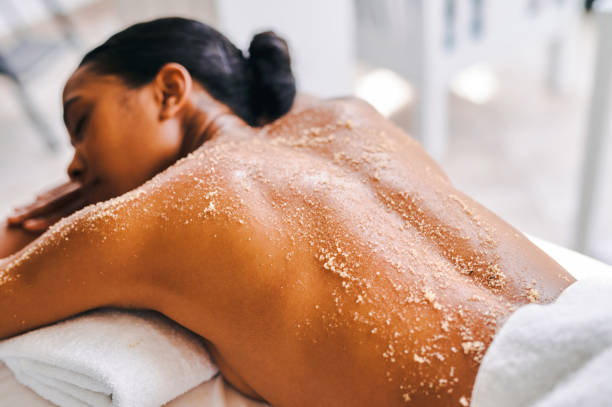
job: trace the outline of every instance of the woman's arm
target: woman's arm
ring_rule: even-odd
[[[162,252],[151,246],[158,234],[157,226],[159,222],[146,214],[145,205],[155,205],[149,193],[144,188],[133,191],[118,198],[88,207],[56,223],[36,241],[0,263],[0,338],[6,338],[40,326],[54,322],[90,309],[105,306],[144,308],[149,304],[151,281],[148,277],[156,274],[143,272],[155,268],[155,263]]]
[[[6,221],[0,224],[0,259],[7,257],[17,252],[34,240],[41,234],[27,231],[21,227],[10,227]]]
[[[196,169],[186,159],[182,165],[178,163],[142,186],[119,197],[87,207],[56,223],[38,239],[14,255],[0,261],[0,340],[98,307],[143,308],[159,311],[174,319],[176,308],[167,304],[182,303],[186,293],[197,288],[197,295],[212,299],[217,289],[209,280],[213,270],[228,270],[227,262],[232,262],[222,253],[232,239],[231,230],[218,224],[223,221],[211,208],[221,208],[227,204],[227,197],[219,182],[211,182],[211,178],[219,177],[220,169],[200,160]],[[204,313],[193,312],[186,304],[182,313],[200,321],[204,320]],[[217,273],[216,278],[223,281],[224,273]],[[234,202],[233,212],[238,210]],[[190,321],[176,321],[183,324]]]
[[[87,200],[87,190],[80,182],[69,180],[40,194],[29,204],[15,209],[5,222],[0,224],[0,258],[7,257],[17,252],[41,235],[51,225],[60,219],[73,213],[84,206]]]

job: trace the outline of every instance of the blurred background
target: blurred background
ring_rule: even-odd
[[[289,41],[299,90],[326,97],[354,94],[369,101],[380,111],[420,141],[439,162],[456,186],[523,232],[579,251],[612,264],[612,176],[610,130],[612,58],[612,8],[608,0],[322,0],[299,1],[275,0],[148,0],[0,0],[0,216],[5,216],[14,206],[29,202],[35,194],[63,180],[72,152],[62,121],[61,92],[66,81],[86,51],[129,24],[158,17],[176,15],[198,19],[219,29],[244,50],[254,33],[271,28]]]

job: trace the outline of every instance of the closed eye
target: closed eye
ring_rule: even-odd
[[[89,116],[89,114],[84,114],[86,115],[81,116],[76,125],[74,131],[74,137],[76,141],[80,141],[82,137],[82,132],[84,127],[86,123],[86,121]]]

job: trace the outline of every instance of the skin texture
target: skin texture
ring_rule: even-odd
[[[131,192],[85,208],[55,224],[48,232],[16,254],[0,262],[0,338],[7,337],[98,307],[144,308],[156,310],[203,337],[226,379],[245,394],[268,401],[275,406],[342,405],[361,406],[384,405],[446,406],[467,405],[481,358],[498,328],[516,307],[529,302],[550,302],[574,280],[557,264],[512,227],[453,187],[439,166],[424,152],[420,145],[362,101],[348,99],[315,102],[261,128],[251,128],[192,83],[186,72],[172,66],[173,79],[162,79],[132,92],[122,103],[135,114],[125,116],[117,109],[122,85],[110,78],[94,93],[97,103],[109,104],[90,124],[81,142],[94,147],[74,146],[85,164],[81,182],[99,186],[93,197],[104,197],[127,189]],[[101,163],[135,141],[121,140],[118,115],[142,131],[123,135],[168,140],[159,150],[150,145],[144,157]],[[128,167],[131,160],[153,174],[179,154],[184,144],[197,145],[187,128],[207,140],[192,152],[139,187],[147,171]],[[76,72],[86,77],[67,83],[64,99],[88,89],[87,72]],[[103,129],[117,125],[112,135]]]

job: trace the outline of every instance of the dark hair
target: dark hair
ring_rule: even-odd
[[[198,82],[215,98],[224,103],[250,125],[259,125],[272,121],[286,113],[291,108],[296,92],[295,82],[291,69],[289,52],[286,42],[271,31],[255,35],[250,45],[248,58],[223,35],[211,27],[194,20],[174,17],[159,19],[133,25],[109,38],[106,42],[86,54],[79,66],[90,64],[95,72],[101,74],[114,74],[120,77],[128,87],[138,87],[150,82],[165,63],[174,62],[183,65]]]

